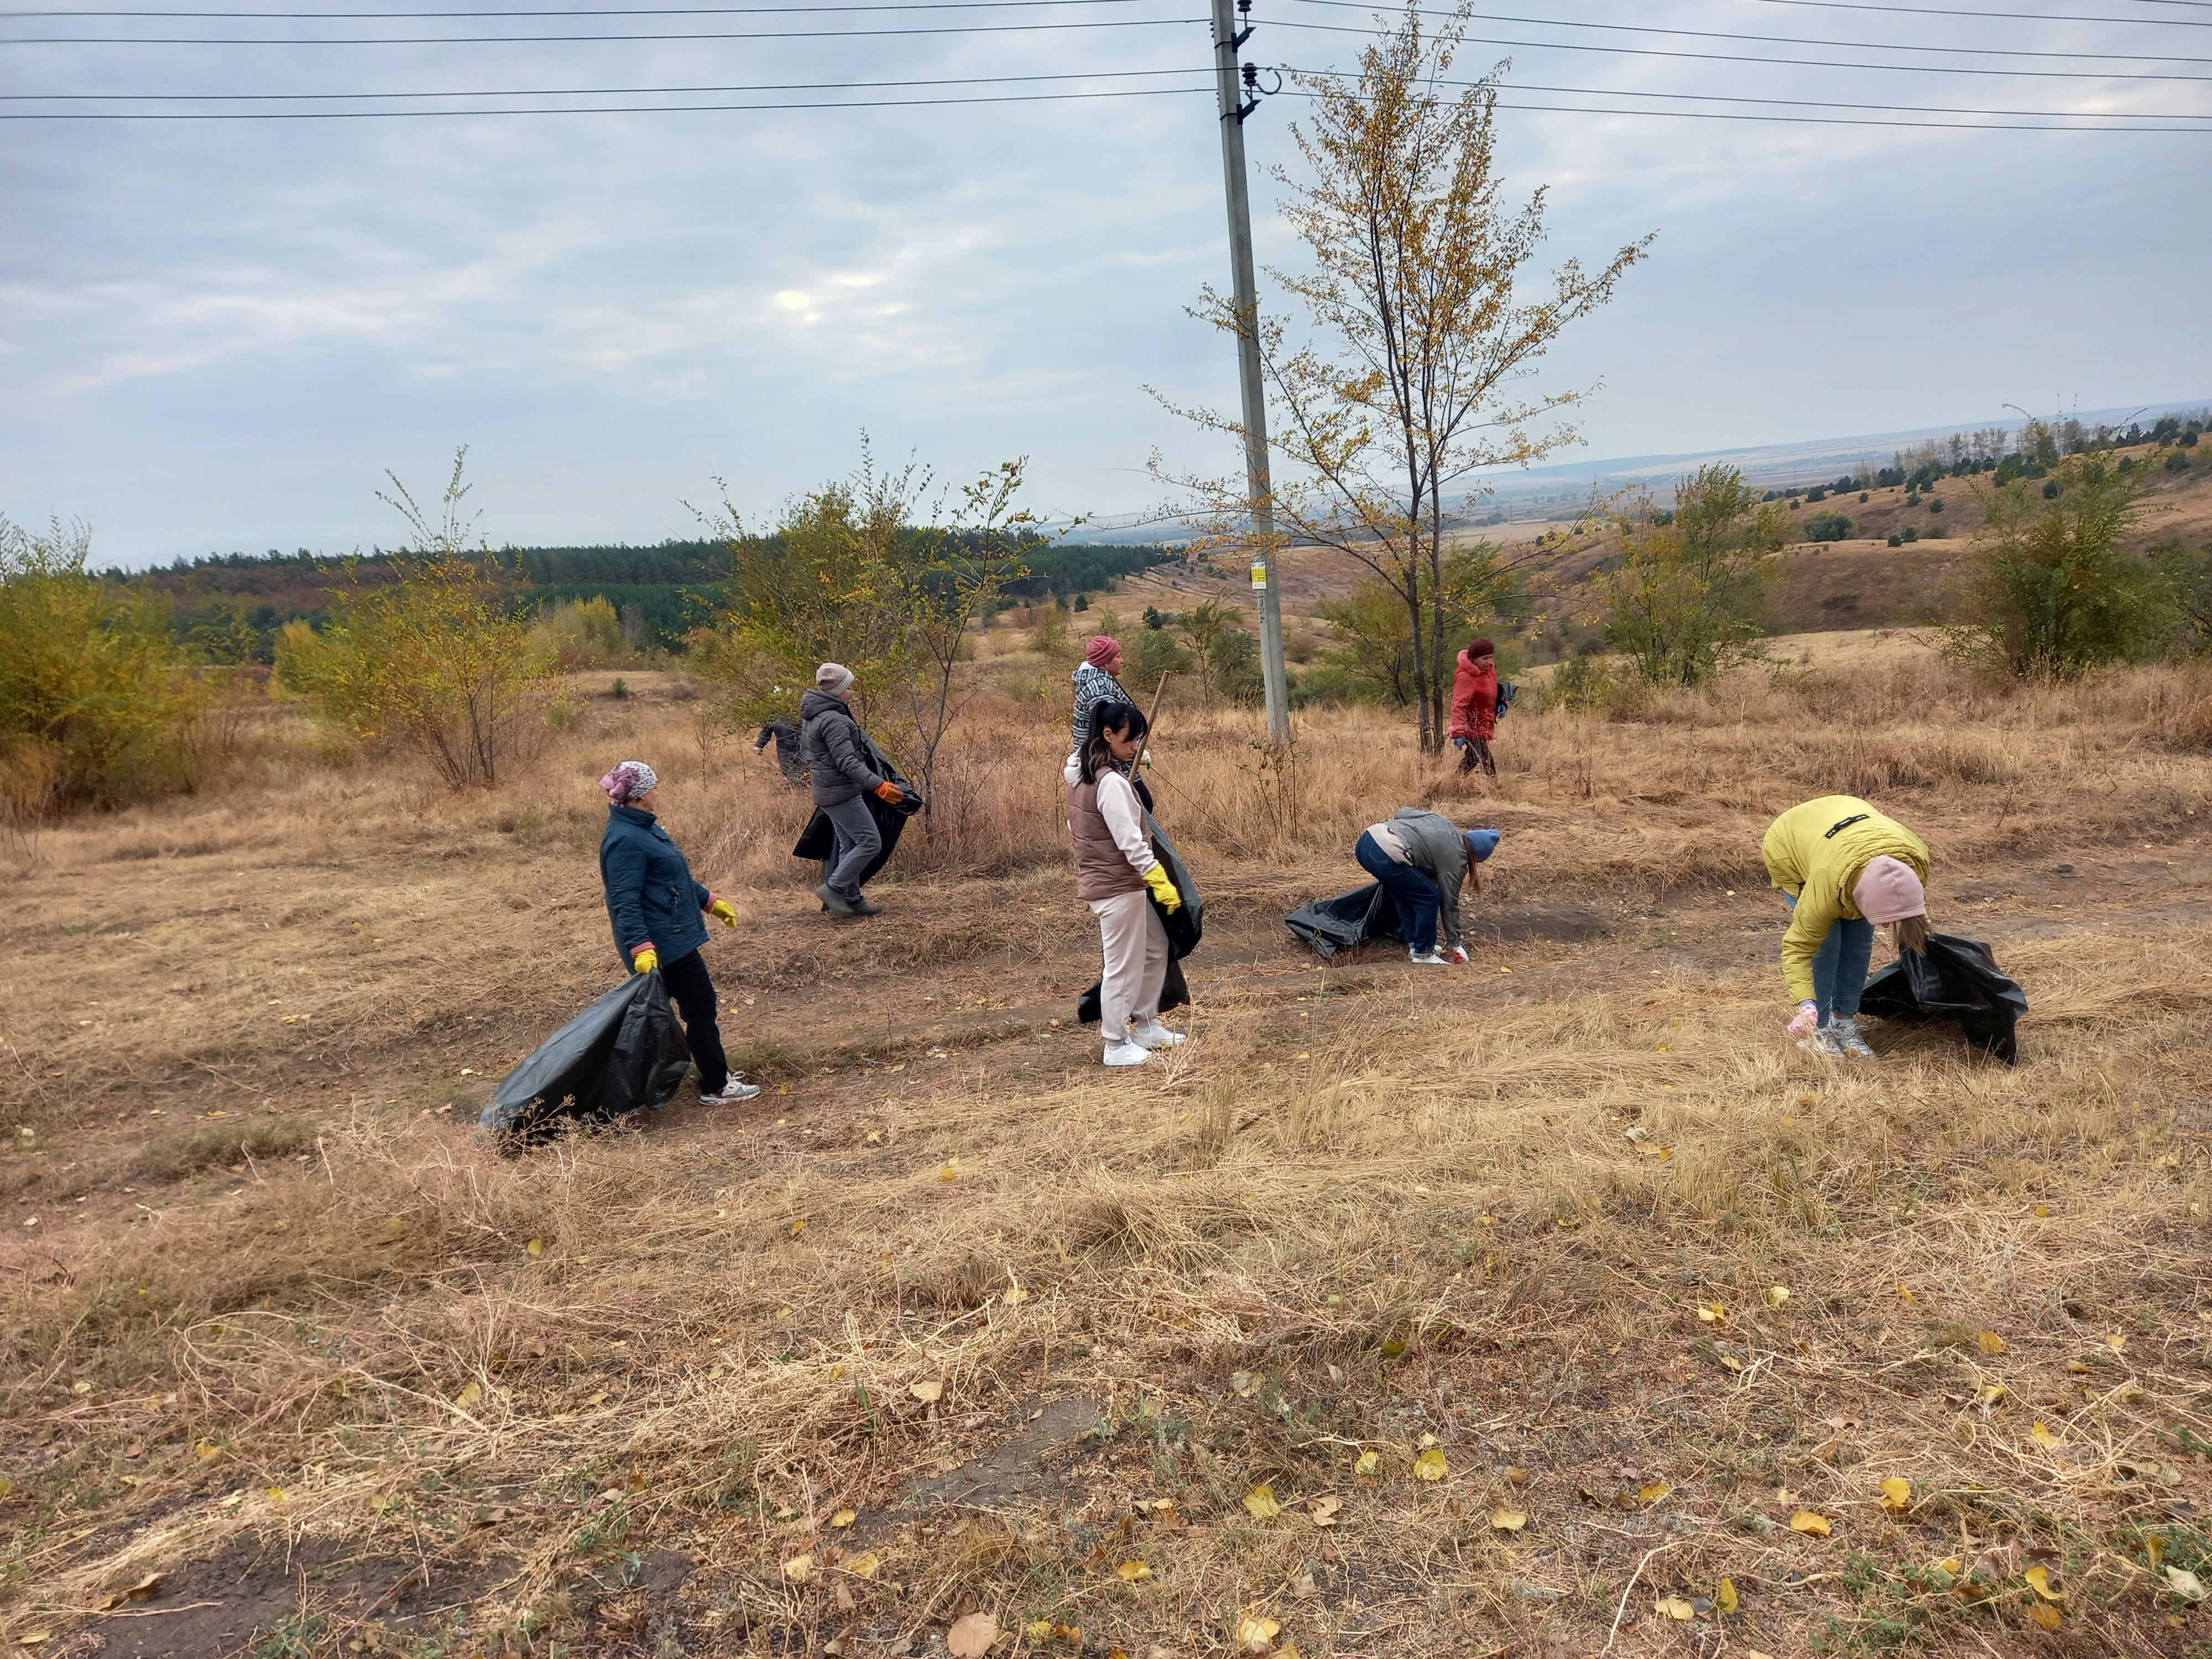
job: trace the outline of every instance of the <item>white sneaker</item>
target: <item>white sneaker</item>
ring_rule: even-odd
[[[1188,1040],[1185,1035],[1173,1031],[1155,1019],[1136,1024],[1132,1030],[1130,1042],[1135,1045],[1152,1051],[1164,1050],[1182,1043]]]
[[[1800,1048],[1827,1059],[1843,1059],[1845,1052],[1832,1026],[1822,1026],[1808,1036],[1799,1039],[1797,1045]]]
[[[1104,1050],[1103,1063],[1109,1067],[1137,1066],[1146,1063],[1151,1057],[1151,1050],[1133,1042],[1125,1041],[1108,1045]]]
[[[1432,947],[1431,951],[1425,955],[1413,952],[1409,946],[1409,959],[1414,965],[1451,965],[1449,958]]]
[[[732,1105],[754,1099],[762,1092],[760,1086],[742,1082],[732,1078],[720,1093],[711,1095],[702,1092],[699,1097],[701,1105],[710,1106]]]
[[[1833,1020],[1826,1029],[1833,1036],[1844,1054],[1854,1060],[1878,1060],[1880,1057],[1867,1042],[1856,1026],[1855,1017]]]

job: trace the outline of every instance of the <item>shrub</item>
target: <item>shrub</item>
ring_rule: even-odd
[[[541,612],[531,632],[534,647],[563,672],[606,667],[625,653],[621,617],[611,602],[599,595],[576,600],[562,600]]]
[[[1808,540],[1817,543],[1836,543],[1850,538],[1852,529],[1852,520],[1840,513],[1831,510],[1812,514],[1805,522],[1804,532]]]
[[[1931,496],[1928,501],[1928,510],[1932,514],[1939,514],[1945,511],[1946,505],[1942,498]]]
[[[1858,500],[1861,504],[1868,503],[1870,500],[1870,492],[1862,490],[1858,495]]]
[[[1606,659],[1592,650],[1569,658],[1560,662],[1544,691],[1543,704],[1573,710],[1591,710],[1607,707],[1619,693],[1618,678]]]
[[[1808,504],[1818,504],[1826,499],[1828,493],[1826,488],[1816,486],[1808,490],[1804,498]]]
[[[1996,668],[2018,678],[2072,678],[2112,660],[2147,654],[2170,639],[2175,609],[2170,581],[2158,568],[2128,557],[2121,544],[2140,517],[2140,474],[2124,476],[2094,460],[2069,457],[2059,471],[2066,487],[2033,495],[2021,483],[1982,492],[1990,525],[1981,548],[1981,621],[1947,630],[1947,649],[1955,657]]]
[[[321,717],[362,742],[410,748],[424,756],[449,786],[495,784],[501,763],[515,755],[534,722],[539,688],[552,665],[532,643],[532,623],[499,583],[503,568],[488,551],[473,559],[465,547],[472,520],[461,519],[463,452],[459,453],[441,503],[443,517],[433,526],[395,477],[396,497],[385,497],[407,518],[419,552],[394,562],[398,580],[369,588],[358,582],[332,591],[330,619],[320,633],[299,622],[286,626],[277,646],[277,683],[306,699]]]
[[[12,829],[35,824],[50,808],[75,804],[112,804],[141,795],[189,787],[191,725],[204,702],[204,690],[189,670],[159,600],[101,582],[87,573],[89,528],[54,523],[44,535],[33,535],[0,516],[0,804]]]
[[[1785,538],[1789,520],[1771,505],[1761,506],[1737,470],[1715,463],[1679,484],[1673,520],[1661,526],[1646,514],[1620,522],[1624,551],[1620,567],[1599,577],[1599,592],[1607,607],[1605,634],[1607,641],[1628,654],[1644,680],[1654,684],[1693,685],[1717,673],[1754,638],[1773,553]]]
[[[1904,538],[1900,533],[1891,533],[1887,539],[1887,545],[1893,548],[1901,546]]]
[[[1921,533],[1916,526],[1907,526],[1903,527],[1900,535],[1903,542],[1908,544],[1917,542]]]
[[[1147,625],[1127,645],[1122,682],[1133,691],[1141,690],[1148,694],[1157,688],[1164,674],[1188,672],[1192,660],[1170,632]]]
[[[2163,464],[2163,470],[2171,472],[2181,472],[2188,470],[2190,463],[2185,449],[2177,448],[2168,453]]]

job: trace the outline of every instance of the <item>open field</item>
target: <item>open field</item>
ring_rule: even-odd
[[[990,1618],[1000,1655],[1650,1655],[1814,1651],[2203,1656],[2212,1645],[2212,1328],[2205,1258],[2212,1191],[2212,676],[2131,669],[2074,690],[1985,690],[1895,635],[1828,635],[1635,721],[1513,714],[1494,786],[1443,775],[1377,711],[1312,714],[1287,770],[1265,764],[1246,712],[1176,711],[1155,742],[1160,811],[1208,891],[1185,1049],[1110,1076],[1072,1012],[1097,961],[1057,821],[1065,665],[975,702],[945,765],[939,837],[902,845],[866,923],[828,922],[787,851],[807,811],[767,762],[640,673],[495,793],[442,794],[400,763],[335,756],[280,711],[225,791],[60,826],[9,852],[0,994],[1,1636],[52,1656],[944,1654]],[[598,887],[599,772],[632,754],[659,769],[669,827],[743,923],[708,945],[732,1054],[766,1088],[751,1106],[709,1115],[685,1095],[652,1121],[502,1160],[471,1133],[489,1085],[618,974]],[[1936,926],[1990,939],[2032,1001],[2017,1069],[1978,1062],[1942,1030],[1872,1026],[1879,1066],[1828,1066],[1790,1045],[1758,836],[1780,807],[1831,789],[1869,793],[1931,843]],[[1359,880],[1347,848],[1365,823],[1412,801],[1501,828],[1465,969],[1416,970],[1383,950],[1319,966],[1279,926],[1291,905]]]

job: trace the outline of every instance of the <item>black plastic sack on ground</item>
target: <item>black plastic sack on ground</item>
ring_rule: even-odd
[[[2028,1012],[2027,999],[2017,983],[2001,972],[1987,944],[1960,937],[1930,933],[1924,954],[1905,952],[1870,977],[1861,999],[1861,1012],[1886,1018],[1958,1020],[1966,1042],[2009,1065],[2017,1062],[2015,1023]]]
[[[908,820],[922,811],[925,799],[865,733],[862,739],[877,775],[900,786],[904,798],[894,805],[871,793],[863,797],[883,838],[880,854],[860,872],[860,884],[872,879],[890,860]],[[793,850],[792,856],[823,863],[826,868],[834,851],[834,828],[828,816],[817,807],[810,817]]]
[[[550,1133],[564,1118],[601,1122],[641,1108],[659,1109],[672,1098],[687,1074],[691,1060],[660,973],[632,975],[562,1027],[501,1082],[479,1118],[482,1129],[497,1139],[528,1141]]]
[[[1147,811],[1155,854],[1164,866],[1183,902],[1174,913],[1165,910],[1156,897],[1149,901],[1160,917],[1168,944],[1170,959],[1163,982],[1160,1012],[1190,1004],[1191,999],[1180,960],[1195,950],[1203,935],[1204,899],[1196,884],[1175,847]],[[1079,1024],[1097,1024],[1103,1018],[1103,979],[1097,981],[1078,999],[1077,1018]]]
[[[1403,943],[1402,926],[1389,893],[1378,881],[1330,898],[1313,902],[1291,913],[1285,920],[1288,928],[1327,961],[1342,951],[1371,939],[1390,939]]]

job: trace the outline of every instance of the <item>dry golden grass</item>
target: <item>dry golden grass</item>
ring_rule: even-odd
[[[1097,951],[1060,850],[1055,706],[986,693],[939,791],[958,828],[900,849],[872,923],[824,922],[787,851],[806,809],[745,745],[702,736],[690,703],[602,701],[497,796],[444,797],[381,763],[329,763],[275,715],[255,775],[222,793],[52,830],[11,880],[3,1035],[6,1634],[43,1653],[576,1653],[900,1652],[980,1612],[1033,1650],[1231,1651],[1249,1617],[1308,1654],[1851,1651],[2186,1653],[2212,1633],[2163,1569],[2212,1575],[2205,1268],[2212,882],[2203,678],[2141,670],[2079,690],[1990,692],[1896,651],[1756,675],[1615,721],[1512,715],[1494,787],[1441,776],[1380,714],[1310,714],[1292,775],[1270,773],[1241,712],[1177,710],[1157,744],[1160,809],[1209,890],[1189,1043],[1171,1062],[1109,1077],[1068,1016]],[[679,1104],[649,1124],[501,1160],[466,1126],[493,1079],[616,974],[596,879],[599,770],[632,753],[661,770],[671,827],[745,924],[709,946],[730,1037],[769,1090],[737,1113]],[[1834,787],[1872,792],[1936,848],[1937,924],[1993,938],[2034,1006],[2016,1070],[1978,1064],[1941,1030],[1880,1030],[1880,1067],[1825,1068],[1787,1044],[1757,836],[1781,805]],[[1503,826],[1470,969],[1419,975],[1384,952],[1322,969],[1280,933],[1288,903],[1352,884],[1357,829],[1410,799]]]

